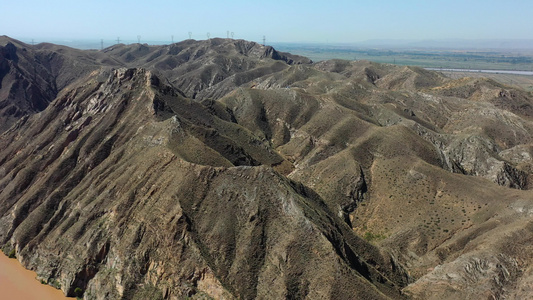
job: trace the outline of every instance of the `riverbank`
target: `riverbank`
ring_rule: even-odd
[[[11,259],[2,253],[0,251],[0,294],[2,299],[13,299],[36,300],[71,300],[74,298],[68,298],[63,295],[62,291],[56,289],[50,286],[42,284],[36,279],[36,273],[25,269],[16,259]]]

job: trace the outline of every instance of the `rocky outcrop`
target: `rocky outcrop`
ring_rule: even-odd
[[[83,78],[96,69],[98,63],[89,61],[85,52],[64,47],[66,51],[59,52],[45,48],[41,49],[24,44],[18,41],[0,36],[0,133],[6,130],[22,117],[43,111],[51,101],[55,99],[61,90],[78,79]],[[73,56],[70,52],[75,52]]]
[[[305,57],[289,54],[291,53],[280,52],[274,49],[273,47],[269,46],[265,46],[265,49],[264,54],[261,55],[261,58],[270,58],[276,60],[280,60],[285,62],[290,65],[307,64],[311,64],[312,62],[311,60]]]
[[[524,189],[527,185],[527,174],[517,169],[497,156],[498,151],[495,145],[488,140],[481,137],[471,136],[461,141],[455,141],[445,148],[443,152],[448,166],[452,171],[468,175],[481,176],[486,178],[500,185],[513,188]]]
[[[421,278],[414,284],[406,288],[405,292],[409,295],[416,299],[456,299],[459,297],[474,298],[479,297],[497,299],[504,299],[506,291],[516,280],[520,274],[520,269],[516,260],[501,254],[490,257],[462,257],[456,260],[450,265],[440,265],[436,267],[428,274]]]
[[[45,79],[36,77],[39,75],[35,67],[29,69],[27,58],[23,55],[19,58],[16,46],[12,43],[8,42],[4,47],[0,46],[0,113],[2,117],[0,121],[0,132],[6,130],[18,119],[23,116],[32,113],[42,111],[56,95],[52,84]]]

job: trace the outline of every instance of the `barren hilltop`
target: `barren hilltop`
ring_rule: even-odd
[[[13,252],[25,267],[36,271],[41,281],[61,289],[68,297],[82,292],[85,299],[524,299],[533,293],[533,182],[533,94],[482,78],[451,79],[424,69],[358,61],[329,60],[318,63],[251,42],[230,39],[188,40],[167,46],[117,45],[101,50],[79,50],[51,44],[28,45],[4,36],[0,38],[0,246],[5,253]]]

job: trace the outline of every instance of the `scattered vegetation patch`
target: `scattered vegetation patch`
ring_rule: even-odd
[[[155,286],[149,285],[148,286],[144,286],[137,290],[134,295],[133,298],[135,300],[147,299],[162,300],[164,299],[162,292],[157,288]]]
[[[11,258],[16,258],[16,251],[13,247],[13,250],[12,248],[8,254],[8,257]]]
[[[56,279],[55,278],[51,278],[50,280],[49,278],[48,284],[52,286],[57,289],[61,289],[61,283]]]
[[[76,297],[76,298],[81,299],[83,297],[83,293],[84,293],[83,289],[79,287],[76,287],[74,291],[74,293]]]
[[[370,242],[382,240],[386,238],[386,236],[382,234],[377,234],[367,231],[363,236],[364,239]]]

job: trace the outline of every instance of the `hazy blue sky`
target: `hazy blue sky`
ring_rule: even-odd
[[[214,37],[226,37],[226,30],[234,32],[236,37],[260,42],[264,34],[270,42],[355,42],[373,39],[446,39],[450,38],[471,39],[533,39],[533,0],[432,0],[416,1],[412,0],[350,1],[345,0],[316,1],[288,0],[252,1],[248,0],[222,1],[182,1],[146,0],[142,1],[108,0],[63,1],[57,0],[18,0],[3,2],[0,20],[0,34],[27,40],[33,38],[37,41],[65,39],[96,39],[115,40],[119,35],[122,40],[136,40],[137,35],[142,35],[141,41],[169,40],[172,34],[175,41],[186,39],[190,30],[194,39],[205,39],[207,31]]]

